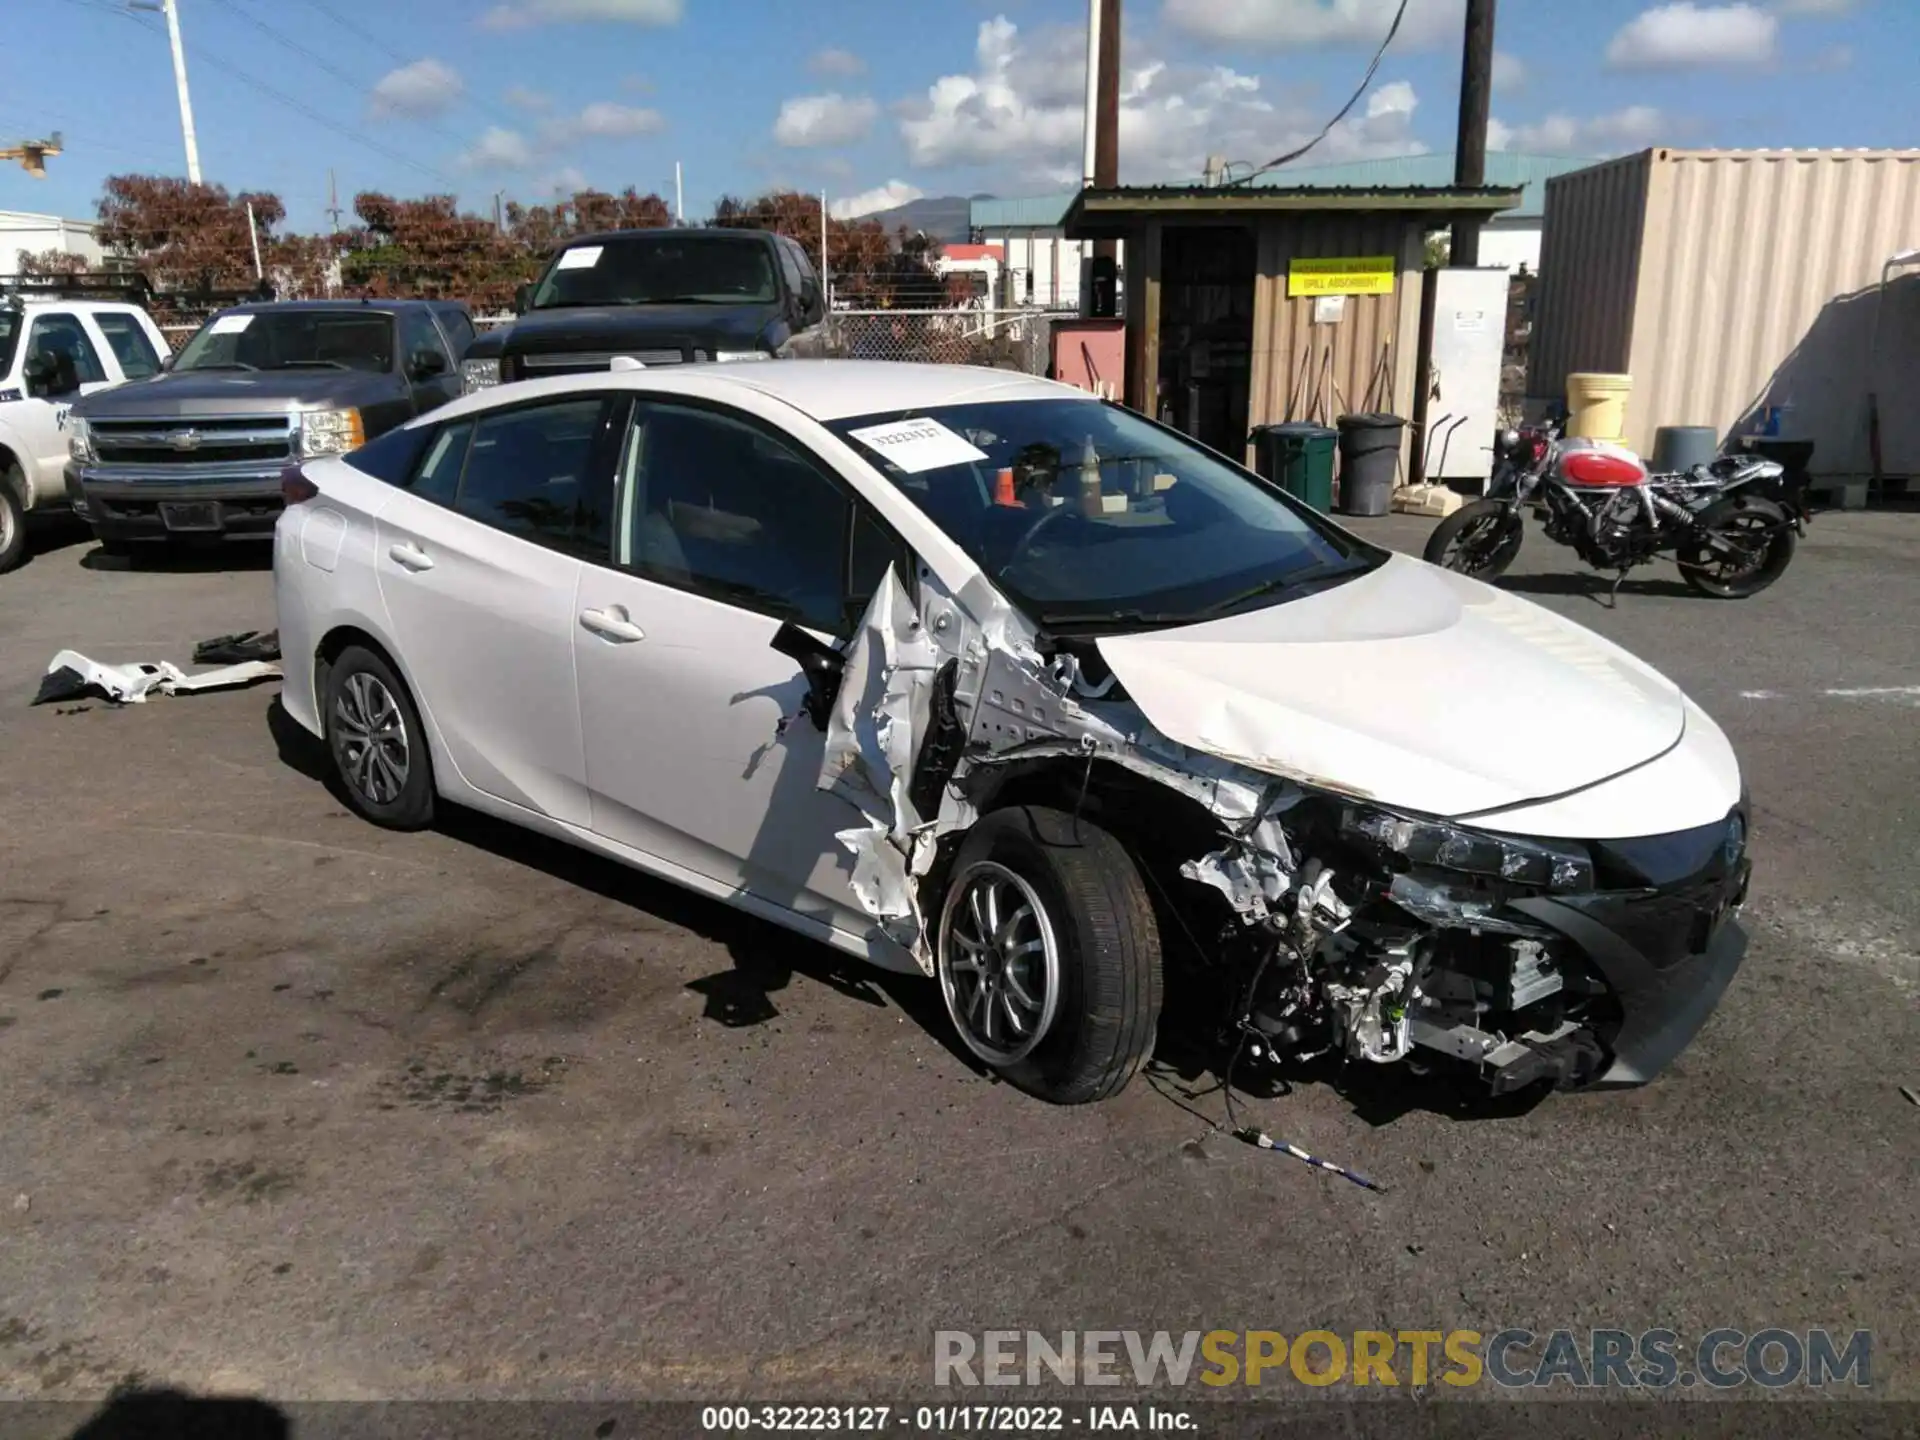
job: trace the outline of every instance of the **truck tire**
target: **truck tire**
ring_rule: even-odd
[[[0,573],[11,571],[24,563],[28,551],[24,505],[21,498],[25,492],[25,476],[17,462],[10,462],[0,472]]]
[[[935,939],[935,968],[951,1018],[966,1048],[1013,1085],[1043,1100],[1062,1105],[1104,1100],[1122,1091],[1152,1049],[1162,1001],[1162,958],[1154,912],[1140,873],[1120,841],[1097,825],[1058,810],[1034,806],[1009,808],[989,814],[964,837],[950,869]]]

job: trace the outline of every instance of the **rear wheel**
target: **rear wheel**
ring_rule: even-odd
[[[955,858],[943,900],[936,938],[936,971],[950,1016],[965,1047],[1012,1084],[1054,1104],[1075,1104],[1106,1099],[1123,1089],[1152,1048],[1162,997],[1161,955],[1154,913],[1137,867],[1114,835],[1071,814],[1040,807],[1016,807],[990,814],[966,835]]]
[[[27,553],[25,514],[21,497],[25,490],[25,476],[18,464],[13,463],[0,470],[0,573],[15,569],[26,560]]]
[[[384,658],[363,646],[348,646],[326,670],[324,728],[335,771],[352,807],[362,816],[383,827],[400,830],[421,829],[432,822],[435,796],[430,757],[418,712],[403,682]]]
[[[1784,573],[1796,552],[1798,535],[1784,509],[1772,500],[1743,494],[1718,501],[1702,515],[1696,525],[1713,543],[1695,543],[1682,547],[1676,558],[1684,581],[1697,592],[1714,598],[1745,599],[1767,588]]]
[[[1422,556],[1428,563],[1487,582],[1497,578],[1506,571],[1518,554],[1525,533],[1519,510],[1495,500],[1482,499],[1469,503],[1442,520],[1430,537]]]

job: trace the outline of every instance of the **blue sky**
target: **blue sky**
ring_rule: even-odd
[[[577,185],[672,192],[675,161],[684,164],[688,216],[703,215],[717,196],[785,185],[827,192],[847,214],[916,194],[1042,193],[1078,175],[1086,0],[179,0],[204,176],[229,188],[277,191],[301,229],[321,226],[332,167],[343,206],[356,190],[457,193],[467,208],[490,211],[494,194],[536,203]],[[1653,144],[1817,147],[1910,145],[1920,122],[1920,4],[1913,0],[1680,0],[1502,0],[1493,138],[1511,148],[1600,156]],[[1208,153],[1261,162],[1311,136],[1353,89],[1398,0],[1126,0],[1122,169],[1125,181],[1196,178]],[[43,182],[0,168],[0,206],[91,218],[103,176],[119,172],[185,173],[165,30],[158,15],[127,16],[119,0],[6,0],[8,42],[0,51],[0,136],[12,139],[63,130],[67,146]],[[1365,99],[1313,158],[1334,160],[1450,147],[1456,101],[1461,0],[1410,0],[1407,19]]]

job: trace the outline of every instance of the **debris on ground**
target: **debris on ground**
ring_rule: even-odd
[[[210,638],[197,643],[192,656],[194,664],[234,664],[255,661],[276,661],[282,658],[278,633],[276,629],[267,631],[244,631]]]
[[[280,664],[265,660],[252,660],[190,675],[169,662],[111,665],[99,663],[68,649],[55,655],[32,702],[36,705],[97,695],[114,704],[143,703],[150,693],[171,694],[241,686],[282,675]]]
[[[1900,1094],[1915,1106],[1920,1106],[1920,1093],[1910,1086],[1900,1086]]]

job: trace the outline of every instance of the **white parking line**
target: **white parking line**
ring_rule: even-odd
[[[1882,687],[1828,688],[1811,693],[1819,697],[1842,699],[1866,699],[1899,701],[1920,707],[1920,686],[1880,686]],[[1783,692],[1764,689],[1739,691],[1740,698],[1750,700],[1774,700],[1792,697]]]

